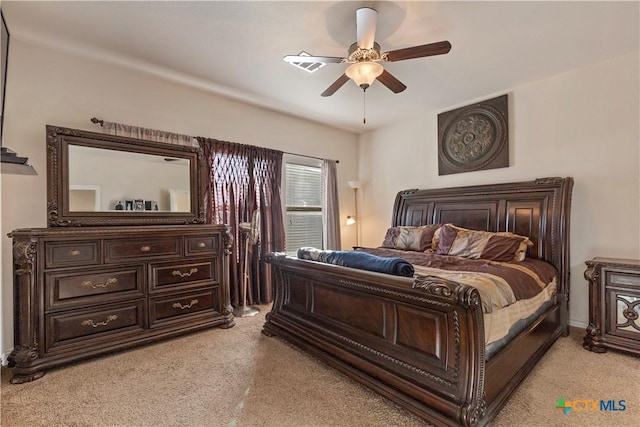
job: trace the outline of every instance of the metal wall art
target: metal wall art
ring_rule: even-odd
[[[439,114],[438,119],[438,165],[439,175],[443,175],[505,167],[509,166],[508,108],[508,99],[506,94],[501,96]]]

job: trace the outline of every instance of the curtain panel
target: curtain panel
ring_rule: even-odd
[[[324,159],[322,163],[322,205],[323,215],[323,245],[325,249],[334,250],[341,250],[341,243],[337,181],[336,177],[337,171],[336,161]]]
[[[206,171],[203,185],[205,189],[205,208],[206,222],[214,224],[225,224],[230,227],[233,238],[232,253],[230,257],[230,278],[232,305],[237,306],[243,302],[243,274],[245,237],[238,226],[242,222],[250,222],[254,210],[260,210],[260,242],[256,245],[252,245],[249,257],[251,263],[250,278],[247,295],[247,304],[261,304],[273,302],[271,266],[262,261],[262,254],[284,250],[285,235],[280,194],[283,155],[281,151],[206,138],[198,137],[197,141],[203,149],[206,166]]]

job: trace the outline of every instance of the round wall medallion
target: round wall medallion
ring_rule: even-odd
[[[438,171],[441,175],[505,167],[509,167],[508,106],[508,95],[503,95],[494,98],[442,113],[438,115]]]
[[[462,110],[459,114],[452,118],[444,130],[441,147],[441,159],[451,168],[463,171],[482,169],[492,162],[501,152],[507,142],[506,134],[507,124],[505,118],[495,108],[488,106],[474,107]]]

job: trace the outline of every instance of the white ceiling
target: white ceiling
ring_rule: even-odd
[[[359,133],[431,110],[441,110],[493,95],[526,83],[639,50],[639,2],[575,2],[518,2],[393,1],[389,2],[335,1],[227,1],[33,2],[3,0],[2,10],[12,38],[58,46],[96,57],[108,59],[236,99]],[[350,81],[332,96],[324,98],[319,95],[344,72],[346,64],[329,64],[312,75],[285,63],[281,57],[304,50],[314,55],[346,57],[348,46],[355,41],[355,10],[363,5],[379,11],[376,40],[384,51],[446,40],[452,43],[450,54],[382,64],[409,88],[396,95],[377,82],[366,91],[366,125],[362,125],[364,93]]]

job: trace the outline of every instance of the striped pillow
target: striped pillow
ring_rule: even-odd
[[[516,261],[521,261],[525,259],[528,247],[534,245],[527,237],[508,232],[492,232],[466,229],[450,224],[445,224],[438,231],[435,240],[437,239],[436,254],[457,256],[472,259],[484,259],[503,262]]]
[[[432,248],[432,240],[435,232],[442,224],[433,224],[431,225],[419,226],[415,227],[411,226],[402,226],[392,227],[388,229],[381,247],[411,251],[417,251],[421,252]]]

